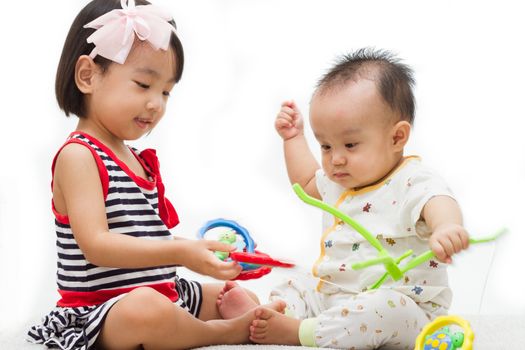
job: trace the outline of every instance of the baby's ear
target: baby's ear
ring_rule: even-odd
[[[85,94],[90,94],[93,90],[93,78],[99,70],[99,68],[92,58],[86,55],[81,55],[78,59],[75,66],[75,81],[76,85],[81,92]]]
[[[410,135],[411,127],[410,123],[403,120],[396,123],[392,129],[392,145],[396,151],[402,151],[404,147],[408,141]]]

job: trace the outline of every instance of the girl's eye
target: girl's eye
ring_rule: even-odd
[[[164,96],[169,97],[170,95],[170,91],[164,91],[163,94]]]
[[[142,83],[138,81],[135,81],[136,84],[140,87],[144,89],[148,89],[150,86],[146,84]]]
[[[329,151],[331,147],[328,145],[321,145],[321,149],[324,151]]]
[[[358,144],[354,143],[349,143],[344,145],[346,146],[344,147],[349,148],[353,148]]]

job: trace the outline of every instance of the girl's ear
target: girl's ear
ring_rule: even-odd
[[[404,120],[397,122],[394,126],[392,130],[392,145],[395,151],[402,151],[404,147],[408,141],[410,135],[411,127],[410,123]]]
[[[99,72],[99,68],[92,58],[86,55],[81,55],[78,59],[75,66],[75,81],[76,85],[81,92],[85,94],[90,94],[93,92],[93,88],[94,76]]]

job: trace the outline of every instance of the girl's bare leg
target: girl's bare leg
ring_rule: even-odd
[[[250,324],[255,317],[253,309],[240,317],[230,320],[213,320],[205,322],[194,317],[185,310],[174,304],[166,297],[150,288],[137,288],[116,303],[109,312],[103,325],[97,343],[100,348],[108,350],[149,349],[182,349],[215,344],[239,344],[248,342]],[[283,308],[278,303],[267,305],[271,308]]]

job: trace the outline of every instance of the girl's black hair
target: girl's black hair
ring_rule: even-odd
[[[89,55],[95,46],[91,43],[87,43],[87,39],[96,29],[84,28],[84,25],[104,14],[112,10],[121,8],[120,0],[93,0],[82,9],[76,17],[71,26],[64,44],[56,75],[55,86],[55,91],[58,104],[67,116],[74,114],[80,117],[84,117],[86,113],[86,107],[83,93],[77,88],[74,77],[76,62],[81,55]],[[182,45],[176,34],[172,32],[170,40],[170,46],[175,55],[176,66],[175,67],[175,81],[178,82],[182,75],[184,63],[184,54]],[[94,60],[101,68],[104,72],[113,62],[99,55],[97,55]],[[147,0],[136,0],[136,5],[146,5],[150,4]],[[176,23],[172,20],[168,22],[176,28]]]

